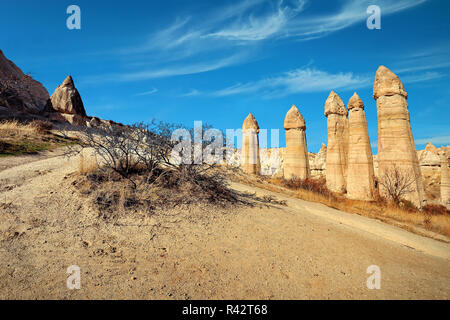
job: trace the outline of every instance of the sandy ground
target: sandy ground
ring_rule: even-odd
[[[240,207],[229,210],[212,209],[207,207],[181,208],[176,211],[150,216],[137,213],[126,216],[113,223],[101,220],[86,198],[79,197],[68,176],[77,169],[78,160],[56,156],[51,158],[38,157],[25,161],[9,158],[0,159],[0,299],[269,299],[450,299],[450,244],[422,237],[378,221],[338,211],[325,206],[238,184],[232,184],[236,190],[255,192],[259,195],[273,195],[279,200],[287,200],[287,206],[271,205],[255,202],[254,207]],[[81,290],[67,290],[67,267],[77,264],[81,269]],[[381,270],[381,290],[370,290],[366,287],[367,267],[377,265]]]

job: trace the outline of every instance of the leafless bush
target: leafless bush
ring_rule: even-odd
[[[388,168],[380,178],[379,183],[384,189],[388,197],[395,205],[400,206],[402,202],[406,196],[414,191],[414,184],[416,181],[415,175],[400,168],[394,164]]]
[[[218,204],[237,202],[237,195],[228,188],[224,177],[216,171],[211,172],[215,165],[202,162],[186,161],[180,163],[172,160],[172,149],[180,142],[172,140],[172,133],[182,126],[153,121],[149,124],[140,123],[130,126],[101,126],[97,128],[87,128],[79,133],[79,145],[69,148],[68,155],[78,154],[82,150],[89,147],[100,162],[96,172],[89,171],[87,175],[90,182],[96,184],[96,188],[108,183],[125,179],[131,182],[133,191],[129,194],[139,193],[141,195],[129,197],[131,202],[139,206],[143,203],[150,207],[149,203],[153,201],[159,202],[163,197],[166,205],[172,202],[179,203],[204,202]],[[168,190],[169,197],[163,196],[164,192],[160,193],[159,200],[141,199],[144,191],[153,189]],[[113,206],[117,203],[111,199],[121,198],[108,192],[115,188],[105,188],[106,193],[99,196],[97,202]],[[191,147],[190,160],[194,160],[194,151]],[[202,151],[207,147],[209,143],[202,143]],[[64,134],[69,135],[69,131]],[[189,132],[193,131],[185,129]]]

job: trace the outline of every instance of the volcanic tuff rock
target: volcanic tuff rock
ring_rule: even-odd
[[[364,200],[370,201],[375,199],[375,180],[372,154],[368,131],[367,122],[364,109],[364,104],[356,92],[351,98],[348,105],[349,113],[349,146],[347,184],[347,197],[351,199]]]
[[[310,177],[310,169],[308,156],[307,145],[305,130],[306,130],[305,121],[298,109],[294,104],[286,115],[284,125],[286,132],[286,148],[284,162],[284,175],[285,179],[291,179],[295,177],[302,179],[306,179]]]
[[[241,158],[241,165],[242,169],[245,173],[252,174],[259,174],[261,166],[260,165],[259,138],[258,136],[259,132],[259,127],[257,122],[253,115],[250,113],[244,121],[242,129],[243,131],[243,136]]]
[[[399,78],[391,71],[382,65],[377,71],[374,84],[373,95],[377,102],[378,124],[378,173],[381,178],[388,169],[395,165],[406,175],[411,175],[415,180],[412,192],[404,197],[419,207],[423,206],[425,199],[423,181],[410,124],[410,119],[407,100],[407,94]],[[380,192],[385,193],[381,187]]]
[[[42,84],[36,81],[30,76],[25,74],[11,61],[6,58],[0,49],[0,118],[10,118],[15,117],[20,118],[29,115],[38,115],[42,113],[49,98],[48,92],[42,85]]]
[[[50,99],[50,104],[49,108],[53,109],[55,111],[66,114],[78,115],[82,117],[86,117],[86,112],[80,95],[78,91],[75,87],[72,77],[69,75],[63,82],[60,86],[58,86],[53,94]]]
[[[331,191],[344,193],[346,189],[347,159],[348,143],[348,123],[347,116],[348,112],[341,98],[332,90],[325,104],[325,116],[327,117],[328,137],[328,145],[326,165],[326,182],[327,186]]]
[[[446,148],[442,148],[439,150],[439,154],[441,161],[441,181],[440,185],[441,201],[442,205],[446,206],[450,211],[450,176],[448,166],[448,156],[446,150]]]

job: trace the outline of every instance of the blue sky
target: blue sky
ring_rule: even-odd
[[[84,101],[88,114],[125,123],[157,119],[193,126],[194,120],[200,120],[221,129],[240,128],[249,111],[254,114],[261,128],[280,129],[280,145],[284,145],[283,120],[292,104],[297,104],[306,121],[309,151],[317,152],[322,142],[327,143],[326,119],[323,114],[325,101],[330,91],[335,90],[346,104],[355,90],[365,102],[371,141],[376,146],[377,136],[376,104],[372,97],[372,85],[378,65],[385,65],[400,76],[408,92],[413,134],[420,149],[429,140],[437,145],[450,144],[450,73],[450,2],[445,0],[382,0],[360,1],[283,0],[273,1],[256,0],[240,1],[127,1],[85,0],[3,1],[0,16],[0,49],[23,70],[42,82],[51,94],[68,74],[72,75]],[[73,3],[81,8],[82,30],[68,30],[66,26],[66,8]],[[381,9],[381,30],[369,30],[366,25],[368,5],[378,5]]]

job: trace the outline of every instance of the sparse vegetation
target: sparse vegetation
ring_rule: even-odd
[[[59,147],[69,145],[74,143],[73,139],[65,138],[52,133],[51,131],[53,126],[50,122],[37,120],[26,123],[22,123],[15,120],[0,122],[0,157],[28,154],[35,154],[42,151],[53,150]]]
[[[420,210],[410,202],[402,199],[398,205],[385,199],[380,198],[372,202],[347,199],[342,195],[333,193],[327,189],[324,179],[308,179],[303,181],[299,179],[287,180],[280,178],[271,178],[255,177],[251,178],[234,172],[233,179],[238,182],[241,182],[275,192],[288,193],[293,196],[306,201],[321,203],[331,208],[380,220],[420,234],[426,235],[422,230],[424,229],[450,237],[450,213],[444,206],[428,205]]]
[[[404,200],[406,196],[414,191],[413,187],[416,179],[413,173],[406,172],[394,164],[389,167],[379,179],[379,184],[383,189],[386,193],[388,200],[392,201],[396,206],[404,206],[407,210],[412,209],[413,204],[409,203]]]
[[[151,122],[152,124],[136,124],[129,127],[114,126],[87,129],[80,133],[78,145],[69,148],[68,155],[79,154],[83,149],[93,153],[88,157],[81,153],[79,165],[79,173],[81,177],[76,179],[74,183],[81,192],[92,197],[103,217],[113,217],[123,211],[131,210],[150,213],[159,208],[175,207],[180,205],[201,204],[210,204],[225,207],[232,204],[236,204],[240,201],[237,193],[228,188],[225,177],[219,171],[212,171],[216,166],[202,163],[200,164],[178,163],[171,158],[172,149],[176,143],[171,140],[172,132],[180,126],[164,123]],[[92,156],[99,160],[93,166]]]

